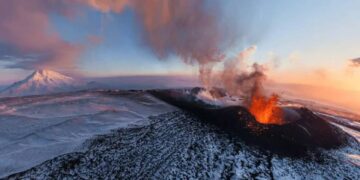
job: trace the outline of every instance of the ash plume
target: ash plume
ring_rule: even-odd
[[[239,53],[237,57],[228,60],[224,62],[223,70],[222,70],[219,81],[220,81],[223,87],[230,95],[239,96],[250,96],[251,92],[256,88],[260,87],[262,82],[265,78],[264,72],[265,68],[261,65],[254,63],[249,70],[246,60],[253,55],[256,51],[257,47],[252,45],[251,47],[247,48]]]
[[[242,96],[243,96],[245,101],[244,103],[247,107],[249,105],[253,96],[259,94],[264,94],[262,85],[264,80],[265,80],[266,76],[264,72],[264,68],[263,66],[256,63],[254,63],[250,72],[244,72],[239,75],[238,76],[235,80],[235,82],[239,88]]]
[[[203,0],[196,1],[190,0],[174,1],[152,0],[145,3],[142,1],[136,1],[135,9],[144,27],[144,34],[146,42],[151,48],[160,58],[175,54],[184,60],[184,62],[192,64],[197,63],[200,67],[199,71],[200,75],[200,79],[206,87],[209,83],[208,79],[211,75],[212,65],[210,64],[221,61],[224,57],[221,47],[224,42],[224,38],[216,16],[216,9],[207,9]]]
[[[225,62],[221,75],[219,79],[223,87],[229,95],[240,97],[244,98],[243,99],[242,105],[245,106],[258,122],[265,124],[277,124],[279,125],[285,122],[283,118],[284,116],[282,108],[278,106],[279,98],[278,94],[273,94],[268,96],[263,87],[263,83],[266,78],[265,72],[266,70],[265,66],[260,64],[254,63],[248,68],[245,61],[257,50],[255,45],[240,52],[238,56]]]
[[[206,0],[148,0],[144,1],[140,0],[122,0],[118,1],[112,0],[90,0],[88,1],[81,1],[94,8],[103,12],[111,12],[120,13],[127,7],[134,11],[142,29],[143,37],[145,43],[154,53],[158,58],[163,59],[171,55],[178,55],[185,63],[192,64],[199,64],[200,79],[204,85],[208,84],[212,69],[213,64],[224,59],[223,49],[227,47],[228,43],[224,34],[226,28],[221,27],[219,16],[219,9],[215,7],[209,6]]]
[[[248,69],[246,66],[245,60],[251,56],[256,50],[256,46],[252,46],[239,53],[238,57],[225,62],[224,67],[222,72],[222,76],[220,76],[220,82],[222,82],[223,87],[229,95],[231,95],[244,98],[243,99],[242,105],[248,108],[250,113],[255,117],[258,122],[265,124],[282,124],[286,121],[283,120],[283,111],[278,105],[279,100],[279,96],[275,94],[268,96],[263,87],[263,83],[266,78],[265,72],[266,70],[265,66],[255,63],[253,63]]]
[[[206,0],[196,0],[198,1],[188,0],[171,1],[163,0],[151,0],[143,1],[139,0],[125,1],[105,1],[109,3],[118,3],[113,6],[108,6],[105,4],[96,4],[100,1],[95,1],[89,5],[104,12],[121,12],[126,6],[134,11],[142,27],[144,40],[150,49],[160,58],[165,58],[171,55],[178,55],[186,64],[199,64],[199,73],[201,82],[206,89],[212,88],[213,76],[213,68],[217,63],[222,62],[225,58],[224,51],[229,45],[228,37],[225,36],[226,32],[226,28],[221,26],[221,19],[219,19],[220,10],[218,8],[209,6]],[[262,82],[265,78],[264,70],[263,66],[256,64],[253,65],[250,71],[246,70],[244,61],[254,54],[257,48],[256,46],[251,46],[238,54],[238,58],[225,62],[223,72],[220,79],[224,87],[230,94],[247,96],[249,100],[254,92],[258,93],[261,89]],[[109,7],[117,7],[115,10]]]
[[[121,13],[127,7],[134,11],[143,29],[143,37],[145,41],[158,57],[163,58],[173,54],[180,56],[186,63],[193,63],[206,64],[210,62],[216,62],[222,60],[224,56],[221,47],[224,46],[225,38],[223,34],[224,28],[220,27],[219,16],[218,17],[219,10],[215,7],[210,7],[205,0],[174,0],[172,1],[166,0],[84,0],[77,0],[105,13],[110,12]]]
[[[67,68],[73,68],[82,51],[86,48],[82,45],[68,42],[62,38],[53,28],[50,22],[50,14],[59,14],[63,16],[70,17],[76,16],[82,9],[81,7],[90,7],[98,11],[105,13],[121,13],[126,9],[133,11],[140,25],[143,39],[148,48],[152,50],[156,56],[162,59],[166,58],[172,55],[176,55],[182,59],[185,63],[199,65],[199,70],[200,78],[204,84],[209,84],[212,68],[215,63],[223,61],[225,57],[223,52],[232,44],[230,37],[236,33],[229,33],[231,28],[224,27],[221,17],[221,9],[214,1],[202,0],[99,0],[50,0],[46,1],[38,0],[0,0],[0,45],[3,44],[13,47],[18,50],[13,54],[3,54],[6,55],[21,57],[30,55],[34,58],[26,58],[14,61],[7,67],[28,69],[52,67]]]
[[[210,5],[210,1],[204,0],[118,0],[87,0],[89,1],[82,0],[88,5],[105,13],[110,12],[121,13],[124,9],[128,8],[134,12],[142,28],[143,39],[145,43],[154,53],[158,58],[163,59],[172,55],[176,55],[182,59],[186,64],[197,64],[199,67],[199,77],[203,86],[207,89],[212,88],[213,78],[213,68],[217,63],[222,62],[225,58],[224,52],[231,44],[236,33],[232,32],[234,29],[239,30],[240,34],[244,32],[234,27],[230,28],[224,27],[222,21],[220,8],[215,4]],[[253,46],[239,53],[237,59],[232,62],[226,62],[221,80],[228,91],[236,95],[238,91],[244,92],[254,78],[252,74],[235,68],[238,62],[246,59],[256,52],[256,46]],[[259,75],[260,70],[259,65],[254,65],[254,74]],[[248,79],[244,78],[249,75]],[[244,33],[241,37],[245,37]]]

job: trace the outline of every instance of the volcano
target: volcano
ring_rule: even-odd
[[[279,154],[295,156],[304,155],[309,150],[320,148],[328,149],[340,147],[346,143],[348,136],[338,128],[332,125],[325,120],[316,115],[309,109],[302,107],[282,107],[284,123],[280,125],[278,124],[265,124],[259,123],[246,107],[238,106],[233,106],[221,107],[212,105],[204,102],[197,98],[196,95],[200,90],[197,88],[190,90],[158,90],[150,91],[151,94],[162,100],[191,113],[199,117],[202,121],[216,125],[238,137],[247,143]]]
[[[51,70],[37,70],[23,80],[16,82],[7,88],[3,90],[0,94],[2,96],[8,97],[19,96],[37,95],[69,91],[74,90],[78,85],[76,81],[72,78]]]

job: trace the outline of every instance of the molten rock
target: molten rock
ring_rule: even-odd
[[[241,106],[217,107],[206,103],[196,98],[197,89],[188,91],[180,90],[162,90],[150,91],[151,94],[168,103],[190,112],[197,116],[202,120],[213,124],[237,136],[249,144],[258,146],[264,149],[272,151],[281,154],[298,155],[305,154],[307,150],[318,148],[335,148],[343,145],[346,141],[346,136],[340,129],[332,125],[309,110],[305,108],[282,108],[282,114],[283,124],[265,124],[259,123],[251,113],[245,108]]]

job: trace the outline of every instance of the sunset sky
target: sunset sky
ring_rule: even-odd
[[[138,75],[194,75],[198,73],[197,67],[184,63],[175,53],[160,59],[144,42],[142,26],[132,8],[125,6],[120,9],[108,9],[88,3],[87,0],[68,0],[74,3],[57,3],[42,4],[37,0],[0,0],[0,83],[5,84],[21,79],[37,68],[48,68],[68,73],[94,77],[99,76]],[[212,15],[219,18],[223,26],[225,35],[233,36],[230,45],[223,49],[226,59],[235,56],[243,49],[252,46],[257,46],[257,52],[248,60],[269,65],[269,79],[279,82],[307,84],[327,86],[350,90],[360,90],[360,65],[356,64],[355,59],[360,57],[360,1],[354,0],[307,0],[297,1],[279,0],[275,1],[259,0],[228,0],[224,1],[208,0],[207,5],[215,10]],[[36,60],[48,53],[51,58],[53,52],[56,56],[50,64],[46,59]],[[55,45],[55,49],[49,47],[49,52],[45,47]]]

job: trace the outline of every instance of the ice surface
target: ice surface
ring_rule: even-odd
[[[4,176],[27,169],[44,161],[65,153],[80,150],[84,141],[97,134],[102,134],[107,133],[114,129],[127,126],[136,123],[146,123],[148,116],[166,112],[173,108],[142,92],[127,93],[116,95],[108,95],[103,92],[79,92],[77,93],[72,93],[34,97],[14,98],[0,100],[0,177]]]

